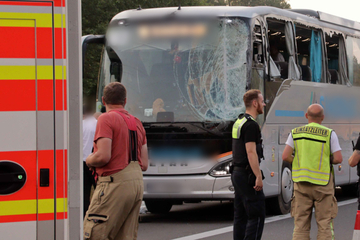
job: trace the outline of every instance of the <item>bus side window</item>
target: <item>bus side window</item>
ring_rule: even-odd
[[[254,36],[253,37],[254,40],[253,45],[253,59],[255,64],[260,64],[264,63],[263,58],[263,44],[262,39],[261,26],[257,25],[255,25],[253,33]]]
[[[323,44],[321,31],[314,29],[309,28],[300,24],[296,24],[296,31],[297,51],[298,61],[300,66],[301,72],[301,80],[305,81],[320,82],[326,82],[326,66],[323,61],[325,54],[323,50]]]
[[[269,51],[270,56],[269,58],[270,72],[270,76],[275,79],[280,78],[284,80],[288,78],[288,59],[289,55],[287,51],[285,37],[285,22],[273,19],[272,19],[267,21],[268,27]]]
[[[346,39],[347,61],[348,63],[349,75],[349,81],[355,86],[360,86],[360,39],[348,36]]]
[[[109,57],[111,62],[110,67],[110,82],[119,82],[121,81],[122,73],[122,64],[120,59],[113,49],[109,47],[108,52]]]
[[[330,77],[330,80],[329,78],[331,84],[339,84],[340,82],[339,69],[339,36],[336,34],[331,34],[331,37],[328,32],[327,34],[326,32],[326,41],[327,59],[328,69]]]

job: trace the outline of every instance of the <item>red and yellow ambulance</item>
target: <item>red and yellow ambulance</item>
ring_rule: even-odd
[[[0,0],[0,94],[1,98],[0,113],[0,239],[25,239],[29,240],[42,239],[67,239],[68,200],[67,191],[68,178],[67,149],[68,143],[67,62],[67,0],[7,1]]]

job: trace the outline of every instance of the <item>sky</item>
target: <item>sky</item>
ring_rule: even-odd
[[[288,0],[288,2],[291,6],[292,9],[310,9],[319,11],[327,13],[352,20],[360,22],[360,0]]]

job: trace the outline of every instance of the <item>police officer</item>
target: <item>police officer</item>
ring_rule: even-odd
[[[294,218],[294,225],[293,240],[305,240],[310,239],[311,216],[313,207],[315,207],[315,216],[318,227],[317,240],[328,239],[334,239],[333,224],[333,220],[337,214],[337,202],[334,195],[334,176],[332,164],[337,164],[342,162],[342,156],[338,138],[335,132],[330,129],[320,125],[324,119],[324,111],[321,105],[317,104],[313,104],[308,107],[306,115],[309,124],[293,129],[286,142],[286,145],[282,156],[283,160],[292,163],[292,178],[294,182],[294,193],[292,201],[291,214]]]
[[[245,114],[241,114],[233,126],[232,135],[233,162],[231,180],[235,189],[234,212],[234,229],[233,234],[234,240],[253,239],[261,239],[264,225],[265,213],[265,199],[263,191],[262,173],[260,169],[260,157],[262,157],[262,144],[260,128],[255,119],[258,115],[263,113],[263,109],[265,105],[263,96],[259,90],[254,89],[248,91],[244,94],[243,99],[246,109]]]
[[[354,151],[352,155],[348,160],[350,166],[353,167],[357,166],[357,174],[360,178],[360,135],[355,146],[354,147]],[[360,185],[358,182],[358,210],[360,210]],[[360,179],[359,180],[360,182]]]

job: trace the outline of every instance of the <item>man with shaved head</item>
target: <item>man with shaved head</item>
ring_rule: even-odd
[[[318,227],[317,240],[328,239],[334,239],[333,220],[337,214],[337,202],[335,197],[334,174],[332,164],[337,164],[342,162],[342,155],[337,135],[333,130],[321,125],[324,119],[324,110],[322,106],[318,104],[313,104],[308,107],[305,117],[308,119],[308,124],[297,128],[293,129],[286,142],[286,145],[282,156],[283,160],[292,163],[292,178],[294,182],[294,193],[292,201],[291,214],[294,219],[294,225],[293,240],[310,240],[310,235],[311,219],[313,206],[315,209],[315,216]]]

